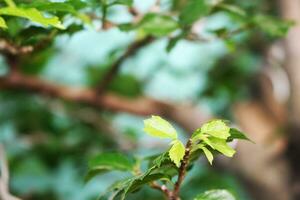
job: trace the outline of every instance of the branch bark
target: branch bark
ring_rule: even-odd
[[[58,98],[69,101],[81,103],[99,108],[117,112],[126,112],[142,116],[155,115],[164,116],[175,121],[185,129],[192,132],[200,124],[210,118],[210,115],[206,114],[201,115],[200,111],[190,104],[174,104],[153,99],[146,97],[139,97],[134,99],[130,99],[115,95],[116,94],[107,93],[103,94],[100,98],[95,90],[86,88],[76,88],[68,86],[64,86],[52,83],[33,76],[26,76],[20,73],[14,73],[0,78],[0,89],[21,90],[47,96]]]

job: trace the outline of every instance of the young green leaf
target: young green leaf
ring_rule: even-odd
[[[178,168],[180,166],[180,162],[183,158],[185,153],[185,147],[180,140],[176,140],[172,142],[173,144],[170,150],[169,149],[169,154],[170,158],[175,164]]]
[[[185,6],[180,14],[179,19],[179,21],[182,25],[187,26],[192,24],[200,18],[208,14],[210,9],[210,8],[206,1],[204,0],[189,0],[188,2],[187,0],[187,5]]]
[[[214,137],[210,137],[209,139],[213,148],[226,156],[231,157],[235,154],[235,150],[230,147],[227,143],[226,140]]]
[[[201,128],[201,133],[204,133],[212,136],[218,138],[227,139],[230,135],[229,130],[230,132],[230,126],[229,128],[223,120],[213,120],[209,122],[204,124]]]
[[[201,147],[200,147],[203,151],[207,159],[212,166],[213,157],[213,154],[205,147],[203,146]]]
[[[151,118],[144,120],[144,131],[150,135],[153,136],[163,138],[177,139],[177,133],[176,131],[170,123],[158,116],[152,116]]]
[[[193,199],[196,200],[235,200],[234,196],[229,192],[226,190],[211,190],[207,191],[199,195],[195,198]]]
[[[15,16],[25,18],[37,23],[38,23],[46,27],[49,26],[53,26],[60,29],[64,29],[64,26],[63,26],[58,18],[59,17],[50,17],[48,18],[44,17],[42,13],[35,8],[26,8],[10,7],[6,7],[4,8],[0,8],[0,15],[4,15]]]
[[[7,28],[6,22],[5,21],[1,16],[0,18],[0,28]]]

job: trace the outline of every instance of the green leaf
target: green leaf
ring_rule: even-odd
[[[213,157],[213,154],[205,147],[203,146],[201,147],[200,147],[203,151],[207,159],[212,166]]]
[[[235,200],[234,196],[229,192],[226,190],[211,190],[207,191],[199,195],[195,198],[193,199],[196,200]]]
[[[137,27],[140,31],[141,30],[147,34],[159,37],[168,35],[169,34],[176,30],[179,27],[177,22],[171,17],[169,16],[163,15],[156,13],[149,13],[144,16],[144,18],[138,23]]]
[[[118,153],[105,153],[98,155],[89,161],[89,166],[91,168],[96,168],[109,167],[114,169],[123,170],[132,170],[134,166],[134,164],[133,160],[122,154]]]
[[[147,171],[140,175],[132,177],[126,179],[121,181],[117,181],[116,183],[109,187],[109,188],[106,192],[106,193],[115,191],[114,192],[115,196],[113,197],[121,197],[117,199],[125,199],[126,195],[129,193],[135,192],[143,186],[151,182],[162,179],[169,179],[171,175],[172,176],[176,174],[177,174],[177,169],[175,169],[175,165],[170,162],[166,162],[168,163],[164,163],[164,165],[159,167],[156,165],[151,166]],[[163,154],[158,157],[160,161],[162,158],[166,158],[165,154]]]
[[[132,6],[133,2],[133,0],[114,0],[114,1],[109,4],[112,5],[121,5]]]
[[[180,166],[180,162],[183,158],[185,153],[185,147],[180,140],[176,140],[172,142],[173,144],[170,150],[169,151],[169,155],[170,159],[174,162],[177,167],[178,167]]]
[[[275,18],[271,16],[263,15],[257,15],[253,17],[252,21],[256,27],[257,26],[260,29],[267,34],[272,37],[281,37],[286,35],[289,29],[294,23],[295,22],[289,21],[285,21]]]
[[[40,13],[37,9],[33,8],[24,8],[10,7],[6,7],[4,8],[0,8],[0,15],[4,15],[15,16],[25,18],[37,23],[38,23],[46,27],[48,26],[52,26],[60,29],[64,29],[64,26],[63,26],[58,18],[59,17],[50,17],[48,18],[44,17],[42,13]]]
[[[135,29],[136,28],[136,24],[128,23],[122,23],[124,24],[119,24],[118,27],[121,31],[127,32]]]
[[[200,18],[208,14],[210,9],[209,5],[207,4],[205,0],[189,0],[186,6],[185,6],[180,14],[179,19],[180,24],[187,26],[192,24]]]
[[[72,5],[68,3],[56,2],[52,2],[36,1],[38,2],[34,2],[28,6],[33,7],[39,10],[40,11],[61,12],[76,13],[76,11]]]
[[[227,4],[221,3],[223,4],[219,4],[218,7],[219,7],[223,10],[224,10],[233,14],[235,14],[239,16],[245,17],[246,16],[246,12],[241,8],[235,5]]]
[[[230,128],[230,137],[227,138],[227,141],[231,141],[235,139],[246,140],[251,141],[245,134],[237,129],[233,128]]]
[[[0,28],[7,28],[6,22],[5,21],[1,16],[0,18]]]
[[[92,178],[97,175],[108,172],[113,170],[122,171],[132,171],[134,167],[135,163],[135,161],[122,154],[118,153],[103,153],[91,159],[89,163],[89,171],[86,177],[86,181],[90,180]]]
[[[204,124],[201,128],[201,133],[210,135],[217,138],[227,139],[230,135],[229,130],[230,132],[230,126],[229,128],[223,120],[213,120],[209,122]]]
[[[176,131],[170,123],[158,116],[152,116],[151,118],[144,120],[144,131],[150,135],[153,136],[163,138],[177,139],[177,133]]]
[[[226,140],[214,137],[210,137],[209,139],[213,148],[214,149],[218,151],[226,156],[231,157],[235,154],[235,150],[228,145],[226,141]]]

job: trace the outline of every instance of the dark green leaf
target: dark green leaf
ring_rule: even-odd
[[[208,14],[210,9],[209,5],[207,4],[205,0],[189,0],[186,6],[185,6],[180,14],[179,19],[179,21],[182,25],[187,26],[191,25],[192,24],[200,18]]]
[[[89,168],[95,169],[96,168],[108,167],[119,170],[132,170],[134,166],[135,162],[133,160],[126,156],[122,154],[118,153],[104,153],[97,156],[90,160],[89,164]]]
[[[134,167],[135,163],[136,162],[132,159],[122,154],[116,153],[103,153],[91,159],[89,163],[89,171],[86,177],[86,181],[90,180],[92,178],[97,175],[108,172],[113,170],[122,171],[132,171]]]
[[[233,128],[230,128],[230,137],[226,140],[228,141],[232,141],[234,139],[246,140],[251,141],[245,134],[237,129]]]

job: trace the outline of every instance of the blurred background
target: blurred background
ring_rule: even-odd
[[[246,133],[256,143],[242,142],[236,143],[237,155],[232,159],[218,158],[214,166],[210,167],[205,159],[201,159],[188,176],[182,191],[183,199],[190,199],[201,191],[218,188],[230,190],[239,200],[273,200],[300,199],[300,173],[299,169],[300,147],[300,28],[300,0],[280,0],[276,1],[260,0],[229,1],[236,4],[250,12],[259,12],[274,17],[293,20],[294,24],[286,35],[280,31],[285,28],[266,18],[258,18],[260,29],[241,32],[225,40],[215,36],[223,29],[235,30],[241,22],[225,12],[218,12],[195,24],[193,28],[195,33],[204,37],[197,40],[180,40],[170,52],[165,51],[168,42],[168,38],[160,38],[149,42],[132,55],[123,60],[118,71],[107,87],[110,93],[98,101],[91,100],[92,92],[88,88],[95,88],[107,71],[136,39],[136,33],[120,31],[116,26],[105,30],[97,30],[100,24],[96,23],[72,34],[60,34],[42,50],[30,56],[22,56],[21,66],[23,73],[39,80],[0,80],[0,138],[1,176],[7,169],[9,172],[9,186],[11,193],[25,200],[87,200],[94,199],[111,183],[124,174],[110,173],[96,178],[85,184],[84,177],[87,171],[87,164],[90,157],[100,152],[120,150],[140,156],[151,155],[167,148],[167,142],[157,140],[145,135],[143,131],[143,120],[152,114],[160,115],[170,120],[180,130],[181,138],[187,138],[189,134],[203,123],[212,118],[226,118]],[[132,17],[125,7],[117,6],[109,12],[109,19],[115,23],[127,22]],[[4,52],[0,58],[0,75],[4,78],[17,59],[15,55],[7,59]],[[159,193],[145,188],[128,199],[162,199]],[[154,0],[136,0],[134,6],[141,13],[157,6]],[[160,1],[160,9],[168,9],[170,1]],[[177,0],[173,6],[181,3]]]

